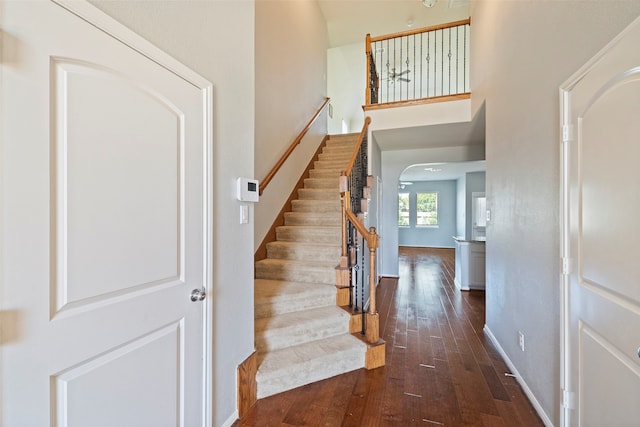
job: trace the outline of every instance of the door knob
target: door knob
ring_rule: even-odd
[[[195,289],[191,291],[190,298],[193,303],[194,302],[201,301],[205,299],[206,295],[204,288],[199,288],[201,289]]]

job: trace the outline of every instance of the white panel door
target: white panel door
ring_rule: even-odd
[[[565,249],[572,266],[565,280],[567,343],[565,364],[568,393],[567,405],[573,408],[565,414],[565,424],[573,426],[640,426],[640,258],[640,112],[640,21],[638,21],[570,82],[563,94],[564,121],[567,126],[565,134],[565,199]]]
[[[2,280],[0,290],[1,425],[20,427],[203,426],[205,406],[205,301],[191,299],[191,292],[209,288],[207,209],[207,91],[57,4],[42,0],[1,2],[0,9],[2,32],[1,92],[2,124]],[[136,37],[86,3],[79,6],[134,41]]]

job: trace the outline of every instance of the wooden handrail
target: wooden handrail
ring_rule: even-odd
[[[406,36],[428,32],[433,31],[464,25],[471,24],[471,17],[463,20],[442,24],[435,25],[427,27],[419,28],[391,34],[381,36],[371,37],[366,38],[370,42],[376,42],[391,39],[398,37]],[[370,52],[370,45],[367,50]]]
[[[350,175],[354,165],[364,138],[367,133],[369,124],[371,123],[371,117],[367,116],[364,122],[363,127],[359,135],[357,143],[351,158],[343,175],[349,176]]]
[[[263,180],[259,183],[259,195],[262,195],[264,190],[297,146],[302,140],[317,118],[331,100],[327,96],[322,104],[308,123],[304,128],[297,136],[287,150],[274,166]]]
[[[362,235],[366,242],[370,250],[376,250],[378,247],[378,238],[375,227],[371,227],[368,231],[359,218],[349,209],[345,209],[345,213],[350,222],[352,223],[358,232]]]

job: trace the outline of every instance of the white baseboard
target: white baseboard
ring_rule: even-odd
[[[237,410],[220,426],[223,427],[231,427],[235,422],[235,421],[239,419],[238,413]]]
[[[511,372],[515,377],[516,380],[519,384],[543,422],[548,427],[554,427],[552,422],[542,407],[529,387],[523,379],[508,356],[487,325],[485,323],[483,330],[497,350]]]
[[[462,290],[466,290],[466,291],[470,290],[469,287],[465,287],[463,288],[461,283],[458,277],[455,277],[454,279],[454,283],[457,289]]]
[[[455,249],[455,245],[453,246],[437,246],[431,245],[427,246],[421,245],[403,245],[399,244],[398,247],[415,248],[423,248],[427,249],[431,248],[436,249]]]

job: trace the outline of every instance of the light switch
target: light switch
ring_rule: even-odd
[[[240,207],[240,224],[247,224],[249,221],[249,214],[248,205],[246,204],[241,204]]]

